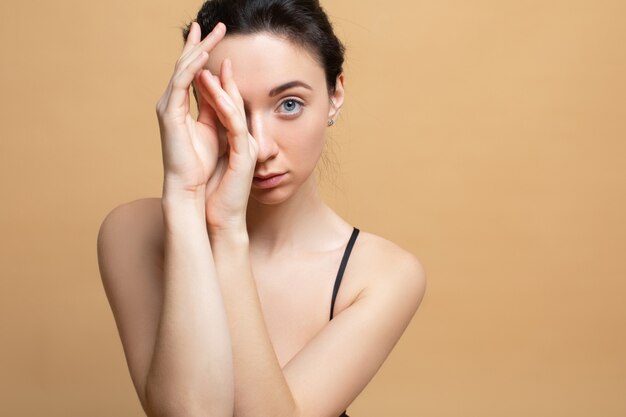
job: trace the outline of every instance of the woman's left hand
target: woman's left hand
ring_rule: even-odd
[[[251,135],[248,130],[243,100],[232,76],[232,63],[227,57],[221,64],[220,76],[215,76],[205,69],[201,70],[196,76],[196,86],[201,94],[199,98],[200,116],[207,114],[209,109],[202,107],[210,106],[217,115],[220,123],[219,132],[225,132],[227,140],[226,150],[218,158],[216,167],[206,186],[206,195],[205,199],[207,227],[211,231],[246,230],[246,213],[248,200],[257,160],[258,148],[257,142]]]

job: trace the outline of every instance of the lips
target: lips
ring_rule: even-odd
[[[254,178],[261,179],[267,179],[278,175],[282,175],[284,173],[268,173],[270,174],[260,175],[262,174],[256,175],[255,174]]]
[[[270,189],[275,187],[279,185],[283,180],[286,176],[287,172],[279,174],[267,174],[262,176],[254,177],[252,184],[253,187],[259,189]]]

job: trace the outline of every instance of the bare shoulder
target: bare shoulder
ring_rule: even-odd
[[[418,308],[425,292],[425,271],[417,257],[390,240],[361,230],[352,250],[346,271],[344,293],[350,296],[343,299],[347,305],[310,341],[284,366],[284,373],[302,416],[336,416],[354,401],[377,373],[407,328]],[[359,343],[346,343],[347,339]]]
[[[163,224],[160,198],[143,198],[122,204],[112,209],[102,221],[97,238],[97,248],[98,264],[104,289],[112,311],[121,340],[132,380],[142,405],[145,411],[144,385],[151,359],[161,306],[160,302],[162,295],[162,234]]]
[[[360,249],[364,255],[371,258],[372,262],[384,265],[388,264],[399,266],[419,269],[423,271],[422,264],[415,254],[403,248],[394,242],[376,234],[361,230],[358,238],[360,241]]]
[[[161,203],[161,198],[142,198],[121,204],[112,209],[105,217],[101,223],[97,239],[98,256],[102,278],[105,282],[110,279],[121,279],[115,270],[128,269],[130,263],[135,263],[134,267],[143,267],[138,262],[154,264],[158,262],[163,249],[162,237],[163,231],[163,225]]]
[[[98,246],[99,250],[107,246],[126,253],[131,252],[136,255],[140,255],[144,260],[148,256],[154,256],[156,261],[163,251],[163,221],[160,197],[138,199],[118,205],[109,212],[102,222],[98,236]],[[106,263],[109,259],[114,260],[114,258],[101,258]]]
[[[162,227],[162,220],[161,197],[151,197],[138,199],[118,205],[107,214],[102,223],[100,230],[101,235],[105,232],[124,231],[124,235],[129,236],[134,235],[130,232],[137,232],[140,230],[144,232],[161,232],[153,229]],[[114,238],[117,236],[108,236]]]
[[[361,230],[357,240],[359,244],[358,248],[351,256],[350,262],[354,262],[353,273],[361,279],[362,290],[359,296],[367,295],[368,291],[379,291],[383,288],[392,291],[401,291],[411,294],[417,308],[424,294],[426,287],[426,271],[420,259],[413,253],[403,248],[396,243],[379,235]]]

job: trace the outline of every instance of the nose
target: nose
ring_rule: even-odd
[[[262,114],[257,114],[249,116],[248,127],[250,133],[256,141],[258,145],[258,149],[257,162],[262,163],[274,157],[278,154],[278,145],[264,123]]]

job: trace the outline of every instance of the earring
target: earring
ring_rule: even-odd
[[[332,126],[334,124],[334,120],[333,119],[329,119],[327,123],[329,125],[327,126]]]

